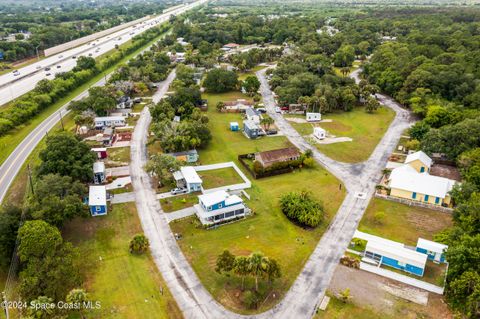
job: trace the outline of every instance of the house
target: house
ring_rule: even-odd
[[[239,130],[239,126],[238,122],[230,122],[230,130],[233,131],[237,131]]]
[[[255,122],[248,120],[244,120],[243,123],[243,131],[246,136],[251,139],[255,139],[259,136],[260,128]]]
[[[196,214],[200,221],[204,225],[210,225],[246,216],[250,211],[243,202],[243,201],[238,195],[230,195],[224,190],[221,190],[201,195],[198,196],[199,202],[194,206]]]
[[[451,206],[451,198],[449,193],[452,189],[456,182],[447,178],[435,176],[433,176],[426,172],[421,173],[409,164],[405,164],[393,169],[388,180],[388,185],[390,189],[390,196],[392,196],[435,205],[447,206]],[[416,160],[412,164],[417,165]]]
[[[233,43],[227,43],[229,44],[225,44],[221,49],[221,50],[226,51],[228,51],[236,49],[239,47],[239,44]]]
[[[97,129],[105,129],[103,128],[107,127],[126,126],[125,118],[122,116],[109,116],[107,117],[96,117],[94,120],[96,130]]]
[[[421,253],[411,249],[406,248],[403,244],[394,242],[378,237],[377,240],[368,240],[365,250],[365,257],[361,260],[379,265],[384,265],[405,271],[406,272],[419,276],[423,276],[427,259],[427,255]]]
[[[285,108],[285,111],[288,111],[288,113],[297,114],[302,114],[305,112],[306,108],[307,107],[303,104],[294,103],[290,104]]]
[[[306,115],[306,121],[309,122],[314,122],[321,121],[321,113],[307,112]]]
[[[106,215],[107,213],[107,209],[106,190],[105,186],[90,186],[89,189],[88,205],[92,216]]]
[[[172,153],[168,154],[176,158],[177,160],[186,162],[187,163],[194,163],[198,161],[199,156],[198,152],[194,149],[192,150],[181,152]]]
[[[112,127],[106,127],[103,132],[101,137],[101,141],[104,146],[111,146],[114,140],[114,131]]]
[[[105,148],[92,148],[91,151],[95,153],[96,153],[98,159],[103,159],[107,158],[107,149]]]
[[[410,154],[406,157],[405,164],[409,164],[412,167],[418,172],[420,173],[429,172],[433,161],[432,160],[429,156],[422,151],[417,151],[416,153]]]
[[[248,107],[250,108],[247,108],[245,113],[246,115],[247,120],[251,121],[258,125],[260,122],[262,118],[261,114],[259,111],[252,107]]]
[[[417,242],[416,249],[419,252],[427,255],[429,259],[435,261],[433,262],[441,263],[445,262],[445,252],[448,248],[448,246],[440,243],[435,242],[421,238],[419,238]]]
[[[133,105],[133,101],[129,96],[125,95],[118,99],[117,104],[118,102],[117,107],[118,109],[122,109],[129,108]]]
[[[301,154],[297,148],[293,147],[279,149],[267,151],[255,153],[255,160],[262,164],[264,168],[268,167],[276,163],[291,161],[300,159]]]
[[[182,166],[180,170],[173,173],[173,176],[176,182],[178,188],[186,188],[189,192],[202,191],[202,181],[193,166]]]
[[[319,127],[314,127],[314,131],[313,134],[317,139],[322,140],[326,138],[326,132],[323,128]]]
[[[104,162],[102,162],[98,161],[93,164],[94,182],[96,184],[102,184],[106,179],[106,173],[105,166]]]
[[[249,108],[253,106],[253,103],[246,101],[248,100],[242,99],[238,99],[235,101],[230,101],[224,102],[225,110],[230,111],[245,111]]]

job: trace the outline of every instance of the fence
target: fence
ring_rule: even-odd
[[[290,166],[282,169],[280,169],[269,171],[262,173],[257,173],[253,170],[250,167],[245,161],[245,159],[248,159],[255,154],[251,153],[249,154],[244,154],[238,155],[238,159],[239,161],[242,165],[255,179],[259,179],[267,177],[269,177],[291,172],[294,171],[295,167]]]
[[[207,165],[197,166],[194,167],[197,172],[220,169],[223,168],[233,168],[239,176],[240,176],[244,183],[234,184],[215,188],[204,190],[203,188],[202,191],[204,193],[210,193],[221,190],[232,191],[237,190],[241,190],[252,187],[250,181],[234,162],[223,162],[225,163],[220,163]]]
[[[375,196],[375,197],[379,198],[396,202],[410,206],[414,206],[419,207],[430,209],[438,211],[445,213],[449,213],[449,214],[453,213],[453,209],[451,208],[429,204],[417,201],[414,201],[406,199],[390,196],[388,195],[380,194],[376,191]]]

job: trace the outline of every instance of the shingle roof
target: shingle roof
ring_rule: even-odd
[[[294,147],[291,147],[287,148],[279,149],[267,151],[257,153],[257,154],[261,159],[264,163],[278,162],[283,161],[289,160],[291,158],[297,157],[301,154],[300,153],[298,149]]]

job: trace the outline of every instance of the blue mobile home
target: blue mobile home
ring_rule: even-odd
[[[416,251],[427,255],[428,259],[438,263],[442,263],[446,262],[445,257],[445,251],[447,250],[448,246],[446,245],[431,241],[421,238],[419,238],[417,242],[416,249]]]
[[[89,191],[88,205],[92,216],[96,216],[105,215],[107,214],[107,209],[106,190],[105,186],[90,186]]]

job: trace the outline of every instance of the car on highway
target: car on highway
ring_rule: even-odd
[[[52,74],[50,73],[46,73],[46,76],[50,76]]]
[[[16,76],[20,75],[20,72],[18,70],[14,70],[13,73],[14,76]]]
[[[92,53],[89,53],[88,56],[92,56]]]
[[[49,67],[47,67],[46,66],[45,71],[50,71],[52,69]]]
[[[175,188],[170,191],[171,195],[173,195],[184,194],[188,192],[188,189],[186,188]]]
[[[57,65],[56,68],[61,68],[61,65]]]
[[[36,66],[37,71],[38,70],[42,68],[42,66],[40,65],[38,66]]]
[[[58,58],[63,58],[63,55],[59,55]]]
[[[78,57],[74,55],[73,57],[72,55],[72,59],[76,59]]]

